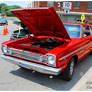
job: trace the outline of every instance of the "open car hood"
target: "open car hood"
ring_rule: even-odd
[[[10,11],[14,13],[13,14],[17,16],[26,27],[36,36],[51,36],[58,37],[66,39],[70,39],[70,38],[63,24],[58,15],[54,9],[53,7],[43,7],[41,8],[27,8],[17,9],[13,9]]]

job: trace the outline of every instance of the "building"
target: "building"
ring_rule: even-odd
[[[86,17],[86,21],[89,21],[87,22],[92,23],[92,1],[71,1],[72,5],[72,7],[69,13],[65,14],[67,13],[64,13],[63,5],[63,1],[59,2],[55,1],[34,1],[33,3],[32,1],[31,7],[54,7],[57,12],[62,20],[62,21],[67,22],[71,22],[75,21],[73,22],[80,20],[81,18],[82,13],[84,13]]]

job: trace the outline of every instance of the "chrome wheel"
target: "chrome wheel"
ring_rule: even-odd
[[[62,74],[62,79],[69,81],[71,80],[74,72],[75,60],[74,58],[71,58],[66,68]]]

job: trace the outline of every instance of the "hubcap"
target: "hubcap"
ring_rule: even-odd
[[[73,73],[74,67],[74,62],[72,61],[70,65],[70,75],[74,74]]]

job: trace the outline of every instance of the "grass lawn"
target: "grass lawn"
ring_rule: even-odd
[[[11,17],[7,16],[7,19],[17,19],[17,17]]]

